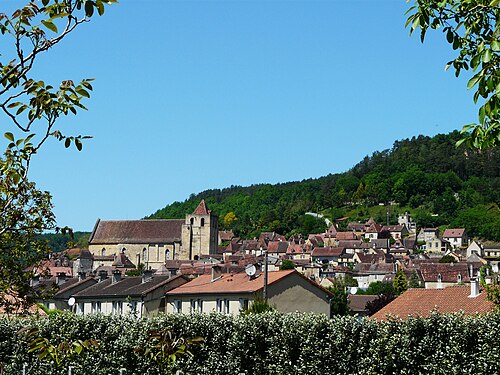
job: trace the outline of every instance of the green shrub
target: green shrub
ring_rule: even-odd
[[[164,375],[155,361],[134,352],[135,348],[148,346],[148,332],[155,330],[169,330],[177,337],[204,337],[204,342],[191,348],[193,356],[182,356],[168,366],[168,373],[195,374],[354,374],[497,374],[500,358],[500,315],[494,314],[478,317],[468,317],[458,314],[445,316],[436,314],[427,319],[412,318],[404,322],[392,321],[381,323],[346,316],[329,319],[323,315],[299,313],[287,314],[268,312],[233,317],[220,314],[163,315],[147,319],[94,315],[78,316],[65,313],[44,318],[0,319],[0,361],[5,367],[5,375],[22,375],[23,362],[28,364],[29,375],[67,375],[67,369],[56,369],[39,361],[16,332],[23,327],[33,327],[55,344],[59,342],[92,339],[100,341],[99,349],[74,358],[75,375],[118,375],[120,367],[126,368],[126,375]]]

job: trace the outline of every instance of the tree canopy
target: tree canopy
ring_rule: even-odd
[[[74,144],[79,151],[86,136],[65,134],[56,125],[59,117],[77,113],[77,109],[84,109],[83,100],[90,97],[91,79],[84,79],[77,85],[70,78],[56,85],[39,80],[34,71],[39,55],[52,49],[78,27],[88,22],[94,14],[102,15],[106,4],[113,4],[117,0],[43,0],[39,2],[30,2],[10,14],[0,13],[0,38],[2,42],[2,53],[0,57],[0,104],[1,122],[5,131],[6,146],[0,158],[0,247],[2,254],[0,258],[0,305],[12,305],[13,301],[18,303],[21,309],[25,308],[36,295],[27,282],[33,274],[33,267],[50,251],[45,241],[41,241],[39,236],[43,231],[55,228],[55,218],[52,210],[51,195],[47,192],[38,190],[34,182],[29,180],[28,171],[33,156],[40,153],[45,142],[52,137],[64,142],[66,148]]]
[[[445,35],[447,41],[457,53],[457,57],[446,64],[446,69],[452,67],[457,77],[465,70],[472,70],[473,74],[467,84],[467,89],[475,89],[473,97],[474,103],[480,103],[478,117],[479,123],[466,125],[461,130],[463,137],[457,144],[465,143],[469,146],[481,149],[500,145],[500,10],[499,6],[500,0],[415,0],[409,10],[409,14],[406,25],[410,27],[410,33],[420,29],[420,38],[423,43],[428,29],[441,29]]]

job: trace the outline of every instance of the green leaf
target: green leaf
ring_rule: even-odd
[[[86,90],[79,86],[79,87],[76,88],[76,92],[82,96],[88,98],[90,98],[90,95]]]
[[[41,23],[50,30],[56,33],[58,32],[57,26],[51,21],[49,20],[42,20]]]
[[[12,142],[14,141],[14,137],[12,133],[8,132],[7,131],[4,135],[5,138]]]
[[[96,5],[98,12],[98,13],[101,17],[103,15],[105,10],[104,7],[104,5],[101,0],[100,2],[99,0],[97,2],[96,0]]]
[[[87,0],[85,3],[85,12],[87,17],[92,17],[94,10],[94,5],[93,1],[89,0]]]
[[[470,89],[476,85],[477,83],[481,78],[480,74],[477,74],[469,80],[467,85],[467,89]]]
[[[490,49],[486,49],[488,50],[485,50],[482,56],[482,60],[484,63],[488,63],[491,59],[492,53]]]
[[[500,51],[500,41],[496,40],[494,40],[491,44],[491,49],[496,52]],[[500,0],[499,1],[500,3]]]
[[[82,150],[82,144],[80,140],[81,139],[75,138],[75,145],[79,152],[80,151]]]

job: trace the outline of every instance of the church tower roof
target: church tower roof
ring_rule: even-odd
[[[210,214],[210,210],[209,210],[207,205],[204,199],[203,198],[193,213],[195,215],[206,215]]]

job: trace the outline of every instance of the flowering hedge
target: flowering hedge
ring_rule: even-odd
[[[121,368],[126,368],[125,375],[143,375],[163,374],[154,363],[135,353],[134,348],[146,345],[147,331],[160,328],[171,329],[179,336],[189,337],[202,336],[207,341],[193,349],[194,356],[179,357],[168,373],[195,374],[470,374],[498,374],[500,367],[500,315],[493,314],[480,317],[466,317],[459,315],[434,315],[427,319],[410,319],[404,322],[392,321],[381,323],[341,316],[331,320],[322,315],[265,313],[256,315],[228,316],[217,314],[203,315],[167,315],[141,320],[113,316],[64,314],[43,318],[17,319],[0,319],[0,359],[6,375],[22,375],[23,364],[28,363],[28,375],[68,375],[68,368],[56,369],[40,361],[31,353],[27,353],[27,345],[16,332],[23,327],[38,327],[42,335],[54,343],[71,340],[95,338],[102,344],[99,349],[77,358],[73,361],[74,375],[118,375]]]

